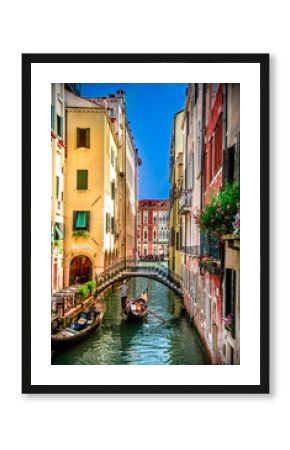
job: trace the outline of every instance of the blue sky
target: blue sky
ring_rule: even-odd
[[[139,169],[139,199],[146,198],[169,198],[169,158],[171,131],[174,113],[181,110],[184,106],[185,100],[185,91],[188,84],[129,84],[125,83],[97,84],[87,84],[83,83],[81,86],[81,96],[106,96],[111,93],[115,93],[120,88],[126,91],[126,99],[128,119],[135,139],[135,143],[142,160],[142,165]]]

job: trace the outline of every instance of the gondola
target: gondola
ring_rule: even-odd
[[[77,343],[81,341],[89,334],[95,330],[101,323],[105,312],[103,308],[101,309],[96,307],[91,310],[87,312],[80,313],[80,316],[78,320],[74,325],[74,327],[68,327],[64,329],[53,332],[51,336],[51,343],[53,349],[67,346]]]
[[[125,311],[122,312],[122,316],[125,321],[132,321],[144,319],[148,314],[148,305],[149,297],[148,286],[147,288],[142,294],[142,295],[128,302]]]

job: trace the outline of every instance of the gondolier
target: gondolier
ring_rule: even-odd
[[[136,320],[140,320],[146,317],[148,313],[148,305],[149,297],[148,286],[147,289],[138,297],[129,301],[127,301],[127,304],[125,310],[123,310],[123,314],[122,315],[124,320],[129,321]]]
[[[123,282],[121,286],[119,287],[121,299],[122,312],[126,310],[127,299],[128,295],[128,288],[127,281],[125,280],[123,280]]]

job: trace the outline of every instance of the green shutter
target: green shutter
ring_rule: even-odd
[[[76,223],[77,215],[77,211],[73,211],[73,230],[76,230]]]
[[[77,170],[77,189],[81,190],[84,189],[88,189],[88,170]]]
[[[80,141],[79,143],[80,139],[80,130],[78,127],[76,130],[76,146],[77,148],[80,147]]]
[[[57,133],[59,137],[63,137],[63,118],[61,116],[57,115]]]
[[[55,110],[54,105],[51,105],[51,129],[54,130],[55,124]]]
[[[114,217],[111,217],[111,231],[113,235],[115,232],[115,222]]]
[[[60,198],[59,197],[59,178],[60,177],[56,176],[56,199]]]
[[[111,197],[114,201],[115,197],[115,182],[113,182],[115,181],[111,182]]]

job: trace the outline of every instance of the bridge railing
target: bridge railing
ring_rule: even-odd
[[[133,272],[149,272],[163,278],[165,278],[179,287],[181,284],[181,278],[169,270],[167,262],[155,261],[145,261],[130,259],[126,259],[115,264],[105,269],[102,273],[98,274],[97,279],[97,284],[100,285],[109,281],[110,281],[119,275],[124,272],[128,273]]]

